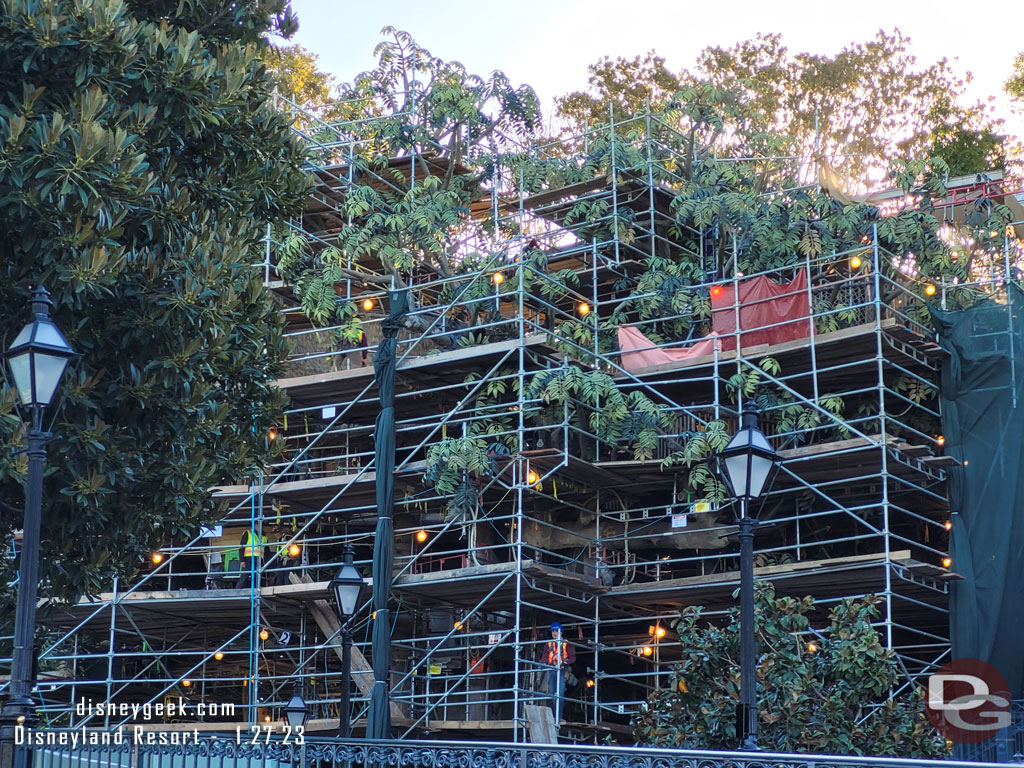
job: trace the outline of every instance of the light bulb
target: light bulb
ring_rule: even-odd
[[[818,646],[815,642],[811,642],[807,644],[807,648],[808,652],[814,653],[818,650]]]
[[[932,284],[928,284],[925,288],[925,294],[929,296],[933,296],[936,292],[936,287]]]
[[[855,270],[860,268],[862,264],[862,259],[858,256],[853,256],[850,260],[849,264],[851,268]]]
[[[217,651],[214,655],[215,660],[219,661],[223,659],[225,654],[221,651]]]
[[[267,436],[270,441],[276,440],[278,433],[278,428],[274,425],[269,427]]]
[[[370,298],[363,299],[362,306],[363,310],[368,312],[372,310],[375,305],[374,301]]]
[[[952,563],[952,558],[947,556],[942,559],[942,567],[947,568],[951,567]]]
[[[301,546],[293,542],[288,549],[288,554],[293,557],[299,556],[301,552]]]
[[[164,559],[164,555],[160,552],[154,552],[151,556],[151,560],[153,564],[159,565]]]
[[[647,656],[649,656],[653,654],[653,648],[650,646],[643,646],[642,651],[642,655]]]
[[[260,639],[264,641],[268,640],[270,636],[270,632],[266,629],[262,629],[259,635]]]
[[[426,530],[419,530],[416,534],[416,538],[419,543],[423,543],[427,541],[428,537],[428,534]]]
[[[944,446],[945,440],[945,439],[943,435],[939,435],[936,439],[939,446]]]
[[[951,520],[946,520],[944,524],[945,529],[948,531],[952,529],[952,524]]]
[[[578,312],[581,316],[585,316],[589,314],[591,310],[590,305],[586,302],[580,302],[577,308]]]
[[[492,280],[495,285],[500,285],[504,280],[504,275],[499,272],[492,274]]]
[[[534,485],[538,483],[540,478],[538,474],[534,471],[530,470],[527,475],[527,483],[530,485]]]
[[[191,687],[192,683],[192,681],[188,679],[184,679],[183,681],[182,679],[182,686],[188,688],[186,687]]]

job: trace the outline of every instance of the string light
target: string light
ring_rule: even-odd
[[[944,526],[947,531],[951,530],[953,526],[951,520],[946,520],[944,524]]]
[[[288,554],[292,557],[296,557],[300,555],[301,551],[301,546],[293,542],[288,548]]]
[[[934,284],[927,284],[924,290],[926,295],[931,296],[935,295],[936,291],[936,288]]]
[[[269,639],[270,635],[269,631],[265,628],[260,631],[259,636],[261,640],[265,641]]]
[[[586,680],[586,687],[588,688],[592,688],[594,687],[596,683],[594,679],[590,678]]]
[[[942,558],[942,565],[945,569],[951,567],[953,561],[951,557],[947,556]]]
[[[814,654],[818,649],[818,645],[814,642],[809,642],[807,645],[807,651]]]
[[[944,436],[940,434],[937,438],[937,443],[940,447],[944,446],[945,440]]]
[[[463,625],[462,621],[456,621],[454,624],[454,629],[457,631],[462,629]]]
[[[164,555],[160,552],[153,552],[151,556],[151,560],[153,564],[158,565],[164,560]]]
[[[712,298],[717,298],[721,296],[724,292],[724,288],[720,286],[713,286],[710,291]]]
[[[271,425],[268,429],[268,440],[273,441],[278,437],[278,429],[276,425]]]
[[[423,543],[427,541],[428,534],[426,530],[419,530],[416,534],[416,538],[419,543]]]
[[[218,650],[214,655],[215,660],[219,661],[223,660],[224,656],[223,652]]]
[[[666,634],[666,629],[659,625],[650,625],[649,628],[649,635],[659,639],[664,637]]]
[[[578,312],[581,316],[585,316],[589,314],[591,310],[590,305],[586,302],[580,302],[577,308]]]
[[[268,715],[265,715],[263,719],[265,723],[270,723],[271,721],[271,717],[268,713]]]
[[[362,305],[363,310],[368,312],[372,310],[375,306],[375,302],[371,298],[367,298],[363,300]]]
[[[860,268],[862,264],[862,259],[858,256],[853,256],[849,262],[851,268],[855,270]]]
[[[641,652],[643,656],[649,656],[653,654],[653,648],[648,645],[642,647]]]
[[[527,476],[527,483],[530,485],[535,485],[539,482],[540,476],[533,470],[529,470]]]
[[[192,683],[192,681],[188,679],[184,679],[183,681],[182,679],[182,686],[186,688],[191,687]]]
[[[504,280],[504,275],[499,272],[492,274],[492,280],[495,285],[500,285]]]

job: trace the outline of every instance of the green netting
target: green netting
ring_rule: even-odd
[[[1012,283],[1003,294],[965,310],[954,312],[932,311],[941,345],[951,354],[943,368],[941,398],[946,452],[961,462],[948,470],[948,489],[952,519],[951,552],[954,570],[965,578],[951,585],[951,634],[953,658],[977,658],[992,664],[1005,675],[1014,698],[1024,697],[1024,655],[1021,630],[1024,626],[1024,293]]]

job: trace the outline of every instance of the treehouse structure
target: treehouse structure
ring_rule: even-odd
[[[186,714],[150,725],[217,731],[281,721],[296,680],[302,681],[312,732],[337,730],[342,682],[340,628],[329,587],[349,545],[369,582],[377,516],[374,423],[380,407],[373,362],[395,291],[406,291],[410,308],[398,334],[392,631],[389,685],[394,736],[534,740],[553,726],[562,741],[631,741],[629,719],[680,654],[674,623],[687,606],[703,606],[709,620],[724,620],[738,602],[738,547],[733,509],[714,484],[710,456],[736,428],[741,401],[754,396],[761,408],[760,425],[785,461],[763,504],[755,540],[757,581],[771,583],[779,595],[814,596],[820,620],[841,599],[878,596],[877,629],[912,681],[948,658],[948,599],[957,564],[950,562],[946,470],[956,462],[944,454],[936,394],[944,354],[928,322],[927,303],[955,302],[967,287],[928,284],[874,233],[842,252],[803,248],[784,267],[740,273],[741,234],[680,224],[678,196],[688,159],[672,149],[671,127],[654,114],[618,121],[559,145],[506,148],[479,181],[443,244],[450,270],[417,266],[392,277],[394,260],[367,239],[357,248],[344,238],[354,221],[393,214],[382,202],[435,191],[470,172],[438,148],[418,147],[381,160],[366,125],[327,124],[283,101],[311,148],[313,185],[303,217],[286,232],[268,231],[262,274],[280,301],[295,348],[288,373],[278,384],[290,397],[289,411],[267,438],[276,458],[269,471],[214,490],[227,508],[220,525],[166,546],[136,582],[114,584],[100,599],[49,610],[45,621],[62,635],[41,652],[41,692],[50,721],[89,726],[117,725],[123,717],[75,712],[79,700],[145,703],[184,699]],[[352,676],[354,733],[362,734],[372,677],[370,589],[355,616]],[[550,721],[544,649],[555,621],[574,651],[560,727]],[[317,287],[292,279],[285,263],[299,254],[337,269]],[[300,298],[315,288],[341,309],[328,324],[310,322]],[[532,178],[512,157],[576,168],[578,178]],[[992,279],[1007,277],[1016,242],[1007,232],[1007,256],[992,257]]]

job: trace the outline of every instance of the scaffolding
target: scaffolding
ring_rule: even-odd
[[[394,735],[528,740],[536,707],[549,704],[548,627],[557,620],[576,657],[567,683],[560,738],[582,742],[630,740],[629,718],[681,654],[671,628],[682,607],[701,604],[711,620],[728,613],[738,581],[738,548],[731,508],[703,501],[681,473],[687,441],[713,428],[735,429],[745,386],[772,393],[760,423],[785,462],[763,506],[756,540],[757,580],[772,582],[779,594],[812,595],[823,609],[847,597],[879,596],[878,631],[911,680],[948,659],[948,584],[945,467],[935,393],[944,352],[933,340],[922,286],[874,236],[853,250],[802,258],[783,269],[740,275],[732,251],[693,231],[699,252],[680,246],[673,206],[680,157],[662,137],[673,128],[651,113],[610,123],[560,145],[514,148],[542,159],[600,148],[611,170],[546,190],[499,164],[461,226],[459,253],[488,253],[455,277],[414,274],[407,287],[412,308],[398,342],[393,640],[390,684]],[[278,266],[281,251],[296,236],[311,253],[335,247],[349,219],[345,197],[357,182],[390,189],[445,172],[447,163],[430,154],[394,158],[383,166],[365,161],[364,132],[324,122],[282,99],[311,150],[314,185],[303,217],[281,234],[268,229],[262,274],[281,302],[295,350],[281,387],[292,403],[272,435],[277,458],[266,473],[214,490],[229,510],[218,525],[164,549],[141,578],[74,606],[50,609],[46,622],[60,634],[40,657],[44,717],[72,726],[115,726],[128,718],[78,708],[78,701],[203,703],[171,721],[212,731],[279,721],[296,679],[302,680],[315,732],[336,730],[342,685],[340,627],[328,586],[350,544],[368,577],[376,515],[373,428],[378,405],[372,364],[389,297],[381,278],[381,260],[340,251],[347,274],[333,286],[339,302],[358,304],[364,343],[354,344],[341,327],[312,325]],[[756,334],[795,324],[791,319],[751,328],[741,317],[740,286],[761,276],[788,285],[801,273],[807,276],[797,334],[767,345]],[[686,259],[699,267],[685,291],[705,305],[652,315],[635,309],[643,299],[661,303],[664,292],[634,292],[623,310],[624,286],[634,287],[651,259]],[[355,731],[361,732],[372,676],[368,600],[352,622]],[[672,360],[642,367],[626,360],[613,339],[621,327],[657,340],[633,353],[672,351]],[[610,397],[659,411],[629,428],[609,425]],[[991,265],[992,280],[1015,279],[1016,239],[1007,234],[1006,259]],[[658,330],[681,317],[691,326],[690,338],[667,341]],[[711,335],[720,312],[733,313],[732,331]],[[968,287],[941,285],[941,300],[960,301]],[[731,305],[711,309],[721,287],[731,288]]]

